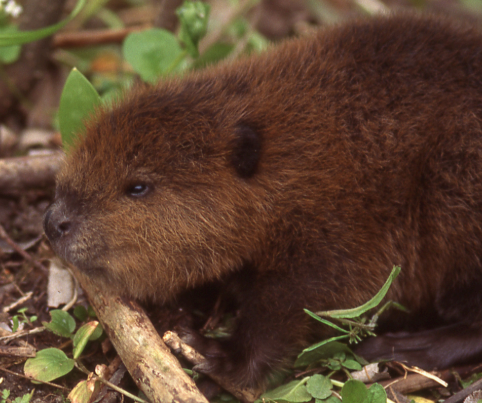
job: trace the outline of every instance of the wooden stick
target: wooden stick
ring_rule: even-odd
[[[0,159],[0,194],[10,194],[27,189],[43,189],[54,186],[55,182],[55,176],[60,166],[63,156],[63,152],[58,152],[47,155],[43,155],[23,157]]]
[[[209,403],[199,391],[194,382],[184,371],[175,357],[171,354],[170,350],[164,343],[143,310],[135,301],[117,296],[107,295],[93,280],[74,269],[77,278],[86,292],[93,307],[108,336],[139,389],[154,403],[168,402],[172,401],[190,403]]]
[[[83,47],[113,43],[121,43],[128,34],[139,31],[147,27],[137,26],[139,27],[134,27],[119,29],[106,29],[90,30],[70,32],[63,32],[55,35],[53,41],[53,46],[57,48],[68,48]]]

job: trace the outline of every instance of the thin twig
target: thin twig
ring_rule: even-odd
[[[69,391],[71,389],[56,384],[51,382],[38,380],[9,370],[5,368],[0,366],[0,371],[4,371],[5,372],[28,380],[32,380],[38,382],[61,389]]]
[[[459,403],[463,401],[468,396],[472,393],[478,390],[482,390],[482,379],[479,379],[471,385],[464,389],[458,392],[449,398],[444,401],[446,403]]]
[[[437,376],[433,374],[423,370],[415,366],[410,367],[410,366],[403,365],[405,364],[399,362],[399,366],[400,364],[406,371],[413,372],[417,373],[438,383],[444,387],[448,387],[448,383],[443,380]]]
[[[22,304],[33,296],[33,292],[29,292],[27,293],[19,299],[8,306],[4,307],[2,310],[3,313],[7,313],[18,306]]]
[[[25,251],[19,246],[10,238],[1,224],[0,225],[0,238],[2,239],[19,254],[26,260],[33,264],[35,267],[43,271],[44,272],[49,271],[39,262],[38,262],[30,256],[30,254]]]
[[[43,327],[41,327],[26,331],[22,331],[14,333],[13,334],[8,336],[0,337],[0,341],[4,341],[7,342],[24,336],[34,334],[40,333],[44,331],[45,327],[41,326]]]
[[[120,43],[124,40],[126,36],[133,32],[138,32],[147,27],[145,26],[134,27],[119,29],[103,29],[68,32],[64,32],[56,34],[53,39],[53,46],[63,48],[86,47],[94,45],[116,43]]]

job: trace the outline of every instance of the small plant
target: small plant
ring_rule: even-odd
[[[101,336],[103,331],[100,325],[97,321],[92,321],[87,323],[82,326],[74,333],[76,325],[74,318],[67,312],[60,310],[54,310],[50,312],[52,320],[48,323],[43,321],[43,324],[47,329],[59,336],[73,339],[73,357],[69,358],[62,350],[55,348],[49,348],[39,351],[35,358],[31,358],[26,361],[24,368],[25,375],[39,381],[51,381],[67,374],[75,367],[87,374],[91,373],[83,365],[80,360],[80,356],[85,348],[89,340],[96,340]],[[87,381],[82,381],[77,387]]]
[[[59,124],[62,137],[62,141],[64,148],[68,149],[72,144],[77,136],[81,131],[83,127],[83,122],[88,116],[94,112],[95,107],[100,104],[100,96],[90,82],[75,67],[70,73],[67,79],[61,96],[59,108]]]
[[[388,301],[366,324],[366,319],[361,316],[369,310],[379,305],[386,294],[393,281],[398,275],[401,267],[395,266],[392,271],[389,277],[378,293],[370,300],[364,304],[356,308],[343,310],[323,311],[314,313],[306,309],[305,312],[318,321],[331,327],[345,334],[334,337],[316,344],[304,350],[303,353],[315,350],[319,347],[332,341],[344,339],[348,338],[350,343],[356,343],[366,336],[374,336],[373,332],[378,318],[382,312],[391,306],[395,306],[400,309],[404,309],[401,305]],[[343,325],[348,326],[347,330],[323,318],[329,318],[338,320]]]
[[[179,72],[186,69],[189,65],[185,59],[189,56],[195,58],[199,57],[198,42],[206,34],[209,15],[210,6],[201,2],[186,1],[177,11],[181,26],[178,38],[169,31],[156,28],[129,35],[124,42],[123,47],[124,57],[145,82],[155,82],[161,77],[175,72]]]
[[[82,363],[80,357],[88,342],[99,338],[104,333],[98,321],[91,321],[83,325],[74,333],[76,327],[76,323],[73,317],[67,312],[60,310],[52,310],[50,313],[52,321],[41,323],[49,330],[59,336],[72,339],[73,345],[72,358],[69,358],[62,350],[55,348],[49,348],[39,351],[35,358],[29,358],[26,362],[24,368],[24,374],[34,380],[31,382],[40,381],[49,382],[70,373],[75,367],[87,375],[88,379],[80,382],[73,388],[68,397],[72,403],[88,403],[92,398],[100,389],[101,382],[108,384],[111,388],[115,389],[136,401],[144,402],[145,401],[109,383],[105,380],[101,378],[102,366],[96,366],[96,375],[87,369]],[[86,318],[91,315],[84,309],[80,308],[76,308],[74,314],[78,317]]]
[[[199,40],[206,34],[210,7],[202,2],[196,2],[186,1],[177,11],[181,24],[181,29],[178,38],[169,31],[160,29],[153,29],[131,34],[125,39],[123,46],[123,55],[145,82],[154,82],[164,75],[181,71],[187,68],[186,59],[189,55],[196,58],[199,54],[198,47]],[[94,111],[97,106],[101,104],[101,97],[92,85],[81,72],[74,68],[68,77],[61,96],[59,108],[59,124],[64,146],[67,150],[82,131],[84,122]],[[185,46],[183,50],[181,43]]]
[[[303,378],[301,381],[296,380],[263,394],[260,401],[267,402],[288,402],[295,403],[308,402],[314,399],[318,403],[338,403],[342,401],[339,398],[333,395],[333,386],[342,386],[341,390],[339,394],[343,399],[343,403],[387,403],[387,396],[383,387],[378,384],[373,384],[368,390],[363,382],[352,379],[343,384],[343,383],[331,380],[327,377],[316,373],[315,375]]]
[[[30,324],[36,321],[37,320],[37,316],[33,315],[29,317],[26,314],[27,308],[22,308],[17,311],[19,315],[14,315],[12,318],[12,324],[13,322],[12,331],[14,333],[18,330],[21,323],[26,324]]]
[[[144,82],[153,83],[166,76],[173,74],[178,74],[214,63],[226,57],[235,50],[233,45],[217,42],[212,44],[201,56],[198,45],[200,40],[206,35],[210,11],[210,6],[200,1],[185,1],[176,12],[180,22],[180,29],[177,36],[166,30],[155,28],[139,32],[134,32],[127,36],[122,45],[122,55]],[[77,137],[83,132],[83,123],[94,111],[97,106],[107,102],[116,97],[120,90],[127,85],[128,80],[121,84],[111,86],[101,97],[94,87],[75,67],[69,75],[63,90],[58,113],[60,130],[63,144],[67,151]],[[237,38],[245,36],[248,48],[257,51],[264,50],[269,42],[257,32],[248,30],[240,18],[228,25],[225,30]],[[3,38],[0,34],[0,47]]]
[[[18,397],[11,401],[13,403],[29,403],[31,399],[33,396],[35,390],[30,391],[32,392],[26,394],[21,397]],[[0,403],[7,403],[7,399],[9,398],[10,394],[10,390],[4,389],[2,392]]]
[[[333,386],[342,388],[338,395],[343,398],[343,403],[387,403],[386,393],[382,386],[375,384],[368,389],[361,381],[350,379],[345,383],[333,380],[329,378],[336,372],[341,370],[351,379],[349,371],[361,370],[363,365],[368,364],[364,359],[353,353],[347,345],[337,342],[342,339],[348,339],[350,343],[357,342],[363,337],[372,336],[378,317],[391,303],[387,303],[368,321],[360,316],[380,304],[392,283],[400,271],[400,267],[394,267],[389,277],[378,293],[366,303],[356,308],[344,310],[325,311],[314,313],[305,308],[305,312],[315,319],[339,331],[344,334],[323,341],[307,348],[299,355],[294,367],[318,366],[327,368],[332,371],[327,375],[316,374],[299,380],[295,380],[263,394],[260,401],[269,402],[289,402],[293,403],[308,402],[315,398],[317,403],[335,403],[341,401],[333,392]],[[324,318],[334,319],[340,322],[339,326]],[[348,327],[347,330],[340,326]]]

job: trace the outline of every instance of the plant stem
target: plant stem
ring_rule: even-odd
[[[166,71],[165,74],[166,76],[172,73],[172,71],[176,69],[185,58],[188,54],[189,53],[185,50],[183,50],[175,60],[174,60]]]

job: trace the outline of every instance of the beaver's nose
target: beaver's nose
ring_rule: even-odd
[[[65,207],[54,202],[47,210],[44,216],[43,224],[44,230],[47,236],[52,243],[56,242],[60,239],[66,236],[71,232],[73,225],[71,220],[66,213]]]

